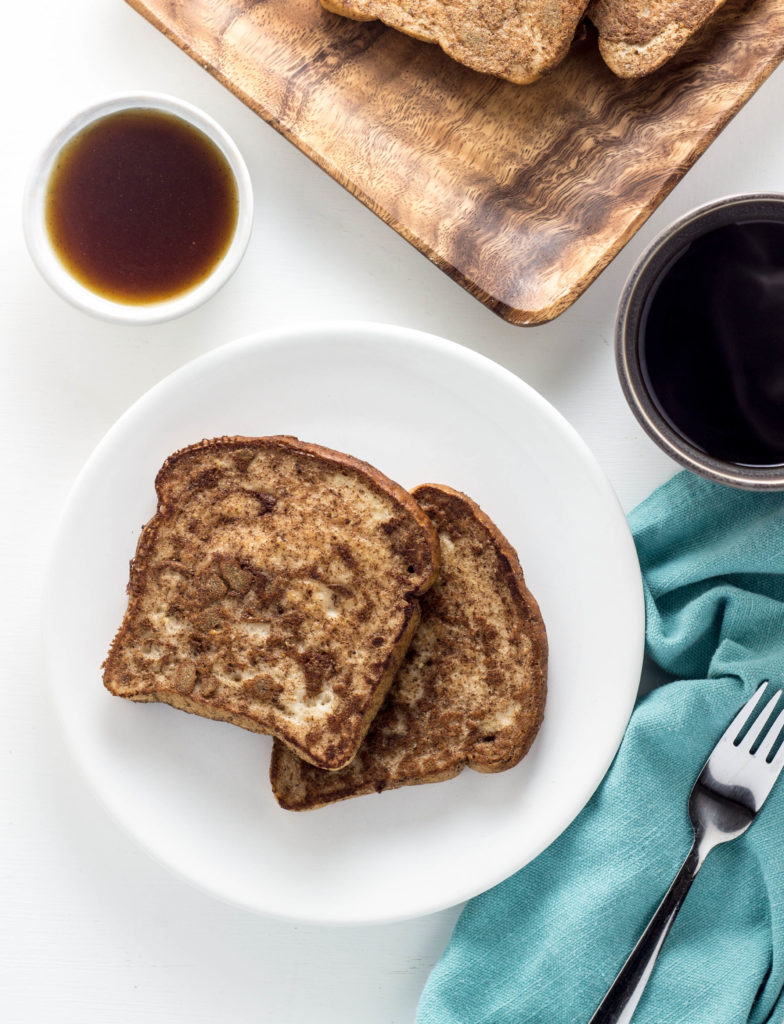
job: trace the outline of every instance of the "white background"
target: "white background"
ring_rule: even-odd
[[[230,339],[278,325],[327,319],[377,320],[431,331],[482,352],[521,376],[560,410],[584,437],[628,510],[677,468],[645,438],[626,408],[615,375],[612,346],[613,316],[623,282],[638,254],[659,229],[698,203],[735,191],[784,190],[784,68],[772,76],[602,276],[566,314],[535,330],[509,326],[474,301],[120,0],[43,0],[5,5],[3,13],[3,124],[0,253],[3,289],[1,398],[2,452],[0,660],[3,692],[0,709],[0,1019],[17,1024],[51,1021],[91,1024],[138,1021],[403,1024],[412,1021],[419,992],[448,937],[459,908],[403,924],[356,929],[309,928],[250,914],[193,889],[155,862],[107,817],[73,767],[50,708],[40,640],[41,588],[47,553],[68,488],[99,438],[128,405],[171,370]],[[30,263],[21,234],[21,197],[28,168],[52,132],[79,109],[110,93],[142,90],[171,92],[205,109],[232,134],[249,164],[257,202],[254,236],[239,272],[214,300],[181,321],[152,328],[113,327],[79,314],[51,292]]]

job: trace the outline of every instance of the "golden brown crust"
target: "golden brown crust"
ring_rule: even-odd
[[[441,577],[421,602],[422,620],[395,682],[354,761],[339,773],[325,773],[303,763],[278,743],[274,744],[270,773],[275,796],[285,809],[308,810],[339,800],[389,788],[439,781],[455,776],[466,765],[480,772],[498,772],[516,765],[530,747],[542,721],[546,696],[547,638],[539,607],[527,588],[516,553],[492,521],[470,498],[446,486],[427,484],[413,492],[438,529],[442,553]]]
[[[726,0],[648,0],[644,3],[621,0],[593,0],[587,14],[599,32],[599,49],[608,67],[620,77],[633,78],[650,74],[675,55]]]
[[[455,60],[480,72],[494,75],[519,84],[531,83],[555,67],[566,56],[589,0],[451,0],[420,0],[415,4],[402,0],[322,0],[322,5],[331,12],[360,21],[378,20],[421,41],[437,44]]]
[[[252,438],[228,437],[203,441],[169,456],[155,479],[159,509],[142,531],[131,567],[128,609],[104,664],[104,684],[112,693],[137,701],[161,701],[183,710],[277,736],[304,758],[333,771],[352,759],[391,682],[419,619],[417,597],[430,587],[438,572],[439,545],[432,524],[409,493],[369,465],[347,455],[289,437]]]

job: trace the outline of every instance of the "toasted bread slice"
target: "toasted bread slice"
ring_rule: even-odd
[[[478,71],[500,77],[519,84],[531,83],[556,66],[566,56],[589,0],[462,0],[420,0],[416,4],[403,0],[322,0],[322,5],[329,11],[358,20],[378,20],[417,39],[438,45],[455,60]]]
[[[303,762],[282,744],[274,743],[270,772],[273,791],[282,807],[293,810],[313,809],[334,801],[391,788],[445,780],[458,774],[466,764],[480,772],[499,772],[517,764],[530,747],[542,720],[546,693],[547,645],[545,628],[536,602],[526,587],[517,556],[499,530],[470,498],[446,487],[428,484],[412,492],[439,530],[442,566],[438,581],[422,600],[422,619],[395,682],[354,761],[340,772],[327,773]]]
[[[726,0],[610,0],[593,0],[588,11],[588,16],[598,30],[600,51],[605,62],[616,75],[625,78],[641,77],[656,70],[677,53],[686,42]]]
[[[439,546],[433,525],[410,494],[370,466],[351,457],[289,437],[245,438],[208,439],[168,457],[157,477],[158,509],[142,532],[131,567],[128,610],[104,664],[104,683],[111,693],[137,701],[160,701],[193,713],[278,737],[304,758],[330,771],[340,768],[354,756],[389,687],[419,621],[418,596],[431,586],[438,572]]]

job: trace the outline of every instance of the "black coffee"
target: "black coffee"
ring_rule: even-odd
[[[640,324],[640,367],[652,400],[675,431],[697,448],[718,459],[748,466],[784,465],[784,222],[756,220],[715,228],[686,246],[663,270],[651,289]]]

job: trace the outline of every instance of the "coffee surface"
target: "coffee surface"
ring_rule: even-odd
[[[756,220],[714,228],[688,245],[662,270],[649,295],[640,326],[640,360],[642,375],[651,398],[675,431],[698,449],[718,459],[746,466],[784,465],[784,222]]]
[[[48,233],[59,258],[73,276],[92,291],[114,301],[135,304],[162,301],[192,288],[206,278],[226,253],[237,225],[238,201],[236,181],[226,158],[205,134],[180,118],[160,111],[139,108],[108,115],[87,126],[64,147],[53,170],[47,191],[46,220]]]

